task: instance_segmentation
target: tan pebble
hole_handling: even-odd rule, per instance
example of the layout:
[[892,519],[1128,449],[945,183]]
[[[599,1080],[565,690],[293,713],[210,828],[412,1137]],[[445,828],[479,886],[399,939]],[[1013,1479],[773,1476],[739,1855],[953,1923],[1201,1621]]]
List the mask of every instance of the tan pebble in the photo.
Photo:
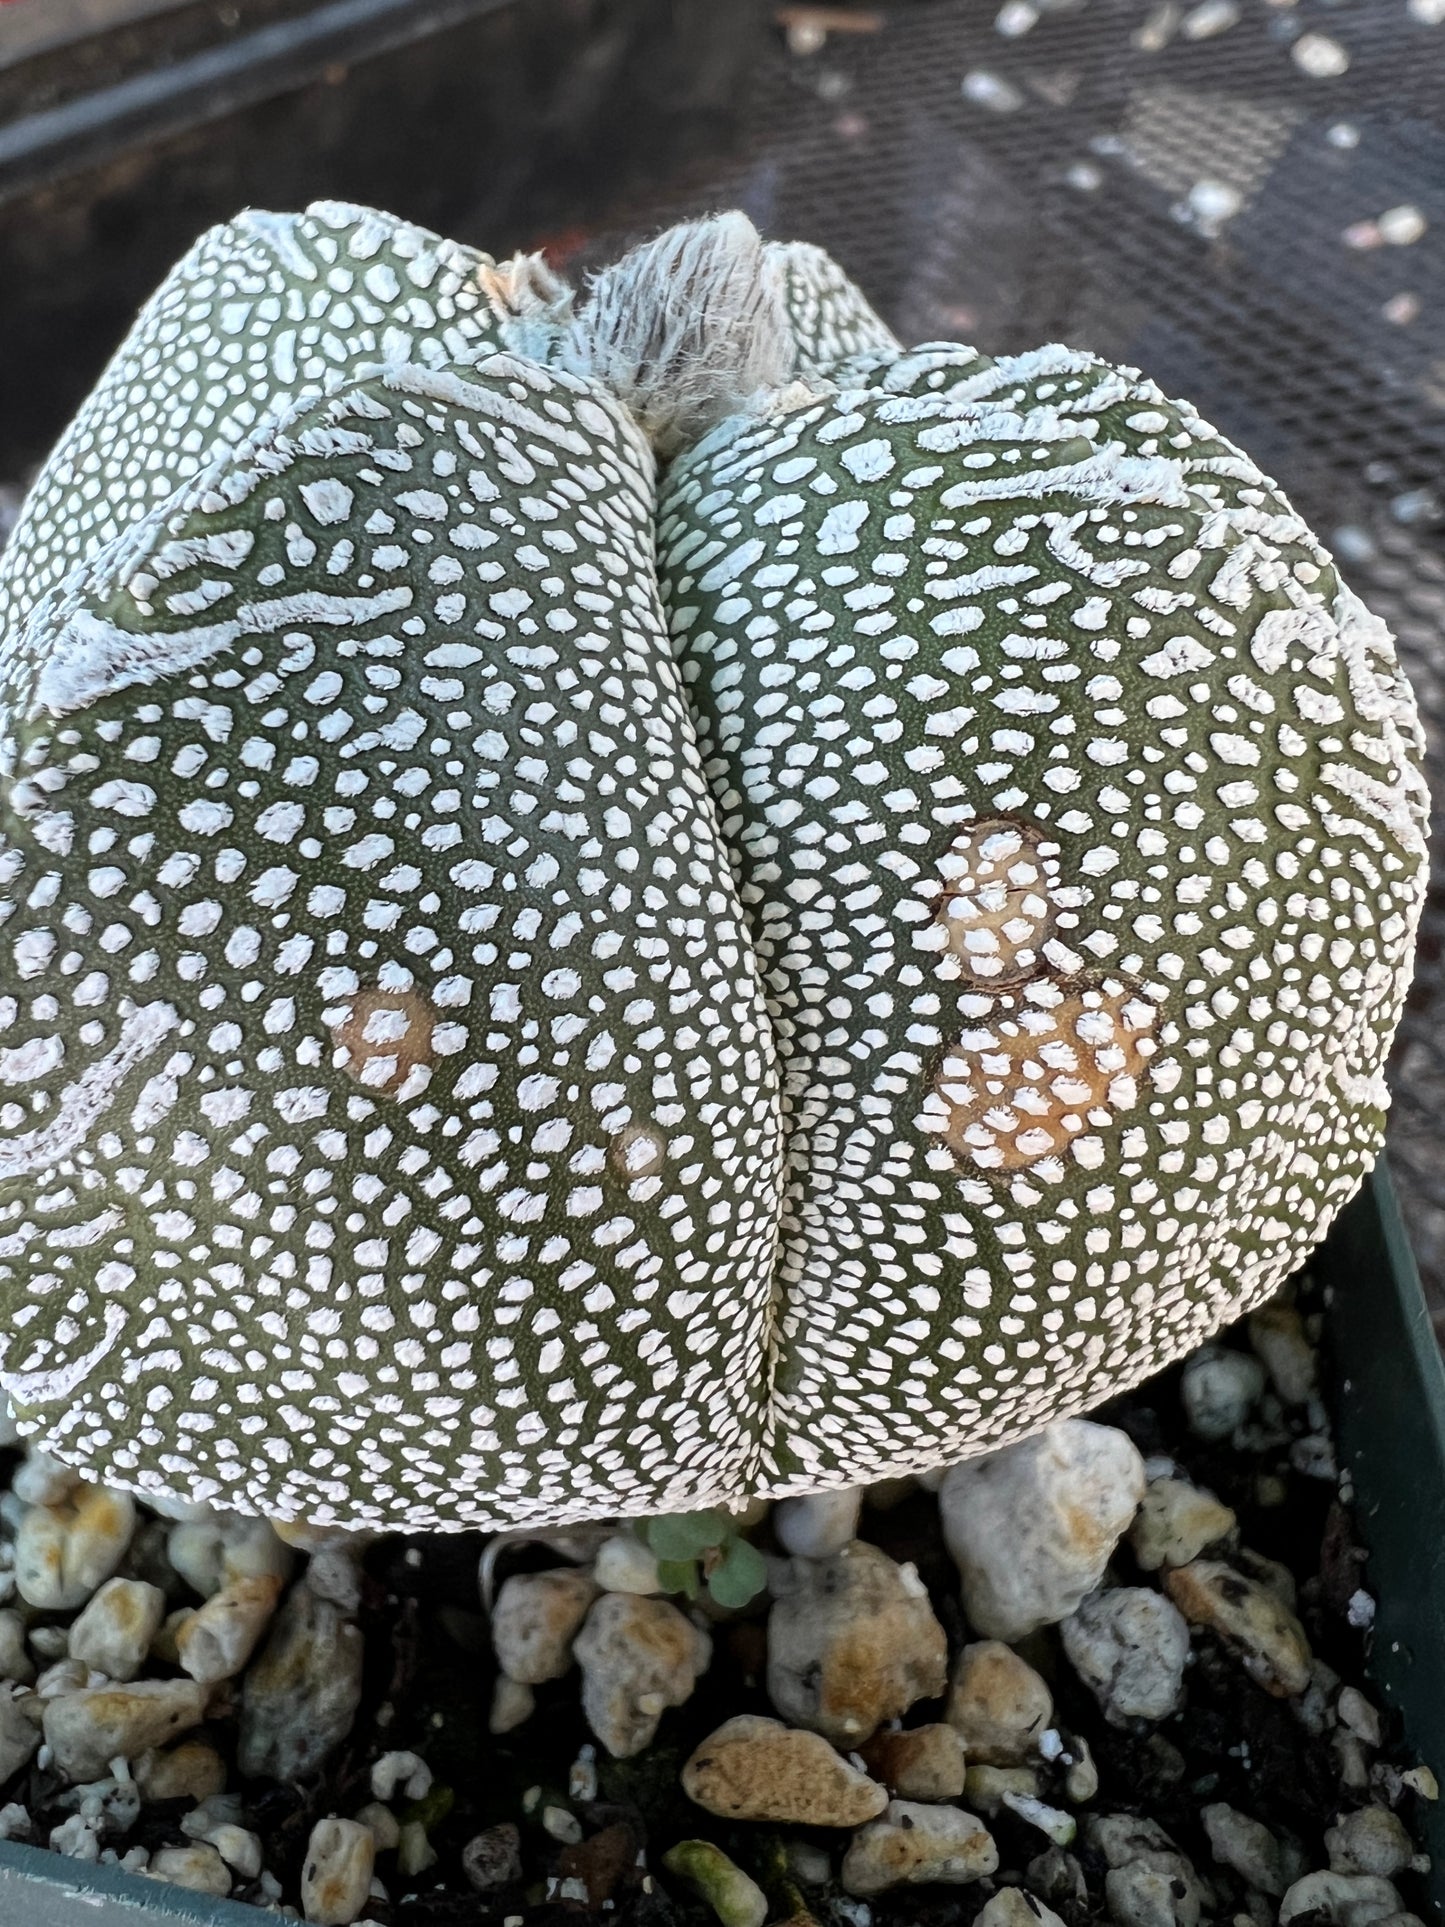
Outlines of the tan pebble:
[[153,1878],[191,1890],[220,1897],[228,1896],[232,1889],[232,1876],[220,1854],[209,1843],[184,1847],[164,1847],[151,1856],[146,1872]]
[[868,1738],[884,1721],[904,1715],[919,1700],[939,1697],[947,1685],[947,1641],[914,1566],[898,1564],[871,1544],[856,1541],[831,1558],[795,1562],[790,1589],[773,1605],[768,1624],[767,1690],[774,1707],[790,1723],[810,1728],[839,1745],[855,1746]]
[[860,1751],[867,1767],[895,1796],[912,1801],[952,1801],[963,1797],[966,1765],[965,1747],[959,1732],[949,1724],[937,1722],[906,1730],[879,1732]]
[[329,1816],[317,1822],[312,1831],[305,1856],[300,1886],[304,1918],[318,1927],[351,1927],[367,1905],[374,1868],[375,1843],[369,1828],[357,1822]]
[[72,1784],[99,1779],[115,1756],[131,1757],[178,1736],[205,1718],[210,1689],[190,1680],[143,1680],[127,1684],[99,1687],[72,1693],[46,1702],[43,1731],[59,1772]]
[[780,1722],[756,1715],[741,1715],[727,1721],[697,1748],[681,1772],[684,1790],[695,1803],[724,1818],[834,1827],[856,1827],[880,1814],[888,1804],[887,1790],[845,1761],[820,1735],[788,1728]]
[[204,1742],[191,1740],[165,1750],[149,1748],[133,1761],[133,1774],[145,1802],[155,1803],[184,1798],[196,1803],[204,1802],[225,1790],[227,1774],[224,1761],[215,1748]]
[[500,1588],[492,1616],[492,1639],[498,1662],[509,1678],[533,1686],[564,1676],[572,1664],[572,1644],[599,1589],[588,1571],[572,1567],[509,1577]]
[[1039,1738],[1052,1724],[1053,1698],[1041,1675],[1001,1640],[987,1640],[964,1646],[955,1665],[945,1716],[962,1738],[970,1765],[1015,1766],[1036,1756]]
[[489,1731],[497,1736],[510,1732],[525,1722],[535,1710],[536,1698],[532,1687],[511,1679],[504,1673],[499,1673],[494,1684],[489,1721]]
[[80,1662],[115,1681],[128,1682],[140,1671],[165,1615],[165,1595],[159,1588],[138,1580],[115,1578],[103,1585],[82,1611],[70,1629],[69,1653]]
[[198,1681],[212,1682],[235,1677],[246,1665],[275,1610],[283,1583],[274,1573],[233,1580],[208,1599],[176,1629],[177,1662]]
[[1141,1569],[1150,1572],[1189,1564],[1210,1546],[1235,1530],[1236,1514],[1212,1496],[1183,1480],[1161,1479],[1149,1484],[1128,1536]]
[[924,1883],[967,1884],[995,1872],[999,1863],[996,1844],[981,1819],[954,1807],[920,1805],[892,1800],[882,1817],[862,1827],[852,1840],[842,1862],[841,1881],[847,1893],[864,1898],[898,1886]]
[[966,1774],[964,1796],[972,1807],[991,1818],[1004,1808],[1007,1797],[1033,1799],[1039,1796],[1041,1785],[1039,1774],[1033,1769],[1025,1767],[999,1767],[987,1765],[969,1765]]
[[1191,1623],[1210,1628],[1241,1657],[1246,1673],[1268,1692],[1280,1698],[1303,1693],[1310,1683],[1311,1652],[1302,1626],[1281,1600],[1274,1594],[1220,1562],[1199,1560],[1168,1574],[1165,1583],[1170,1597]]

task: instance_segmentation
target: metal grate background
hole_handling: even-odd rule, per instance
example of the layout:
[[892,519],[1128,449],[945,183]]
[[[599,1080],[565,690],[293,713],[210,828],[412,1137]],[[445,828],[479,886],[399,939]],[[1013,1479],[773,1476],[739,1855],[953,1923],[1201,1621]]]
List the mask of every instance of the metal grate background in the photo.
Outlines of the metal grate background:
[[[1008,352],[1057,338],[1139,366],[1170,392],[1186,395],[1275,475],[1336,552],[1354,586],[1393,627],[1427,722],[1437,808],[1445,798],[1445,1],[1197,0],[1193,6],[1133,0],[1011,0],[996,17],[996,0],[917,0],[868,14],[795,7],[754,70],[729,155],[610,208],[581,251],[599,256],[664,220],[722,205],[740,205],[770,234],[820,241],[849,269],[907,341],[945,336]],[[1395,1056],[1391,1153],[1414,1239],[1445,1337],[1445,840],[1440,834],[1415,983]]]

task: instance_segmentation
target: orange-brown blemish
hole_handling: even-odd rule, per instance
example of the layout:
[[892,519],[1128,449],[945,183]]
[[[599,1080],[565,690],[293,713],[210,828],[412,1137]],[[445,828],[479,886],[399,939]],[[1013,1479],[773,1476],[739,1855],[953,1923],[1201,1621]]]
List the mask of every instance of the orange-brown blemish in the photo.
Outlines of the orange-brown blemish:
[[1042,851],[1044,835],[1033,826],[1000,818],[979,820],[960,832],[939,863],[943,889],[935,911],[935,923],[942,934],[941,948],[959,961],[960,974],[980,985],[998,989],[1012,988],[1042,973],[1047,967],[1041,951],[1055,929],[1055,914],[1048,890],[1048,871]]
[[1048,1002],[1029,1002],[991,1012],[948,1049],[935,1079],[927,1121],[957,1155],[986,1171],[1014,1172],[1066,1151],[1073,1140],[1107,1127],[1135,1105],[1155,1047],[1151,1033],[1159,1014],[1156,1006],[1128,986],[1112,979],[1099,986],[1073,989]]
[[628,1183],[657,1174],[666,1162],[667,1148],[665,1136],[657,1126],[650,1124],[631,1124],[619,1132],[608,1147],[607,1156],[609,1167],[615,1176]]
[[434,1030],[439,1018],[428,999],[417,990],[395,991],[373,986],[357,991],[346,1014],[331,1027],[335,1053],[332,1061],[367,1088],[388,1093],[400,1088],[416,1068],[429,1066],[434,1055]]

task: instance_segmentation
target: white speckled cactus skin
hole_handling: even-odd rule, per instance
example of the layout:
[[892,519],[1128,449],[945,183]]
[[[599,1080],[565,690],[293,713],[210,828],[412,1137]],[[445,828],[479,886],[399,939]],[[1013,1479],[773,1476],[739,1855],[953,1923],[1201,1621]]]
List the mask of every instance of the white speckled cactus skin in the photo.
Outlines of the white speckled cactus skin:
[[530,263],[507,267],[368,211],[323,204],[304,217],[248,216],[204,239],[161,291],[37,484],[0,576],[0,1379],[46,1450],[118,1484],[329,1523],[430,1528],[556,1522],[854,1483],[958,1458],[1080,1409],[1156,1368],[1268,1292],[1315,1244],[1378,1150],[1386,1101],[1380,1071],[1403,993],[1425,869],[1419,727],[1388,641],[1279,493],[1240,452],[1137,375],[1055,347],[996,363],[946,343],[904,354],[826,256],[760,244],[734,217],[611,271],[582,310]]

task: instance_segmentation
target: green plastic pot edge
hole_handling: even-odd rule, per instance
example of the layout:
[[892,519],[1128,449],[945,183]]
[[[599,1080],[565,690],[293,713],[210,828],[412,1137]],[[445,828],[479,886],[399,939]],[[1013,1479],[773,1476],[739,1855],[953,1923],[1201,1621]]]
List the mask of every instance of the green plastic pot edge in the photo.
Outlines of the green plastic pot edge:
[[[1445,1768],[1445,1372],[1388,1171],[1382,1161],[1356,1199],[1345,1209],[1315,1264],[1330,1293],[1331,1366],[1341,1452],[1354,1480],[1357,1522],[1370,1556],[1365,1583],[1379,1605],[1369,1653],[1372,1675],[1386,1704],[1400,1710],[1409,1747],[1437,1772]],[[0,1927],[138,1927],[141,1921],[189,1927],[255,1927],[257,1910],[99,1866],[85,1866],[34,1847],[0,1841]],[[1435,1863],[1427,1884],[1434,1918],[1445,1910],[1445,1811],[1438,1805],[1424,1812],[1425,1843]]]
[[[1317,1262],[1318,1274],[1332,1293],[1329,1321],[1333,1400],[1343,1463],[1354,1481],[1356,1523],[1369,1556],[1365,1585],[1378,1604],[1368,1664],[1385,1703],[1402,1714],[1406,1738],[1416,1755],[1445,1780],[1445,1370],[1389,1173],[1382,1159],[1361,1192],[1342,1214]],[[1434,1862],[1428,1885],[1435,1919],[1445,1911],[1445,1804],[1420,1805],[1424,1843]]]

